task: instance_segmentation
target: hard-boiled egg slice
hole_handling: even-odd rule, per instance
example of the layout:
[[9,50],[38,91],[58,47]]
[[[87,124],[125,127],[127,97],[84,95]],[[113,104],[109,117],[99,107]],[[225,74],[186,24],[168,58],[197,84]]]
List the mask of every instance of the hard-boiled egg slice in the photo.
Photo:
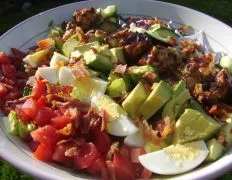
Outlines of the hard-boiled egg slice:
[[75,77],[72,72],[71,68],[67,66],[62,66],[59,71],[59,83],[64,86],[72,86],[76,78]]
[[68,58],[61,54],[56,52],[55,51],[51,59],[50,63],[50,67],[57,67],[55,66],[59,67],[65,64],[66,62],[67,64],[70,60]]
[[133,134],[138,131],[138,129],[131,119],[128,117],[126,113],[120,105],[119,105],[112,99],[108,96],[103,94],[99,95],[97,95],[92,98],[92,106],[98,111],[100,111],[102,109],[106,112],[108,117],[107,128],[107,132],[112,135],[119,136],[127,136],[131,134]]
[[57,67],[39,67],[37,71],[36,70],[36,75],[42,76],[41,77],[49,82],[49,83],[54,84],[58,83],[59,77],[58,78],[59,70]]
[[124,144],[129,145],[127,146],[138,147],[144,147],[145,143],[145,141],[141,132],[139,131],[137,131],[137,132],[128,136],[124,139]]
[[197,141],[181,145],[179,144],[170,146],[161,150],[143,155],[139,156],[139,160],[142,165],[149,170],[155,173],[165,175],[173,175],[183,173],[191,170],[195,168],[199,165],[204,161],[208,154],[208,150],[206,145],[204,141],[200,140],[201,141]]

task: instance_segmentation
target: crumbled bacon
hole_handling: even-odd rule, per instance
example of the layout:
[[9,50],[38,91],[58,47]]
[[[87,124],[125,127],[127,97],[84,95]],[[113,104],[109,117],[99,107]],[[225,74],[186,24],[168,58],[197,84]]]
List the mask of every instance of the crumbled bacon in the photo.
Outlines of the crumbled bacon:
[[78,62],[73,66],[72,67],[72,72],[77,79],[82,78],[89,76],[90,76],[90,75],[89,71],[88,71],[83,63],[84,62]]
[[120,65],[117,65],[114,71],[114,73],[122,74],[123,75],[126,71],[127,69],[127,65],[123,65],[119,64]]

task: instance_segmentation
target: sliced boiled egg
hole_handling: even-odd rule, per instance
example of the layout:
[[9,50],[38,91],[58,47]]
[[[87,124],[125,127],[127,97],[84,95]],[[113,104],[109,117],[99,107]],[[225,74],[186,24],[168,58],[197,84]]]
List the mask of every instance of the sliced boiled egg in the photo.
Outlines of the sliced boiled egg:
[[204,141],[200,140],[201,141],[197,141],[181,145],[181,144],[172,145],[161,150],[139,156],[139,160],[142,165],[146,168],[154,173],[160,174],[163,175],[173,175],[183,173],[191,170],[195,168],[203,162],[206,158],[208,154],[208,150],[206,145]]
[[131,119],[127,116],[127,114],[120,105],[119,105],[112,99],[108,96],[103,94],[100,95],[100,94],[93,97],[91,103],[92,101],[92,106],[98,111],[100,111],[102,109],[107,113],[108,117],[108,121],[106,126],[107,128],[107,132],[112,135],[117,136],[127,136],[135,133],[139,130],[138,129]]
[[59,83],[64,86],[72,86],[76,78],[75,77],[72,72],[71,68],[67,66],[62,66],[59,71]]
[[50,63],[50,67],[54,67],[58,66],[59,67],[69,62],[70,60],[68,58],[61,54],[56,52],[55,51],[51,59]]
[[58,75],[59,73],[59,69],[56,67],[39,67],[36,72],[36,77],[37,75],[48,81],[49,83],[54,84],[58,83],[59,79]]
[[145,141],[141,132],[139,131],[137,131],[137,132],[128,136],[124,139],[124,144],[129,145],[127,146],[138,147],[144,147],[146,142]]

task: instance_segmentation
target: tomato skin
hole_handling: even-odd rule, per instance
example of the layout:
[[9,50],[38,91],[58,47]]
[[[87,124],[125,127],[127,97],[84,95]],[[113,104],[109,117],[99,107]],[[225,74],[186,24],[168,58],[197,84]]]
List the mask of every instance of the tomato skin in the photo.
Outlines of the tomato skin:
[[83,169],[87,168],[91,165],[92,165],[95,160],[99,158],[100,155],[96,147],[93,143],[85,143],[81,145],[80,145],[77,150],[77,155],[73,157],[73,163],[75,168],[78,169]]
[[0,65],[3,64],[10,64],[10,60],[7,55],[3,52],[0,52]]
[[120,155],[125,158],[129,160],[130,160],[131,152],[130,153],[131,149],[129,147],[124,144],[123,144],[121,148],[120,149]]
[[45,96],[41,96],[37,101],[37,106],[39,107],[43,107],[47,105],[47,100]]
[[106,161],[104,157],[102,155],[101,157],[94,161],[87,169],[88,172],[92,175],[97,176],[101,176],[102,178],[102,179],[106,180],[110,179],[109,178],[108,172],[106,164],[105,160]]
[[8,64],[2,64],[2,69],[4,76],[9,77],[10,77],[14,74],[12,73],[16,73],[16,69],[14,65]]
[[133,170],[133,166],[131,162],[127,159],[123,157],[119,154],[120,153],[116,151],[114,154],[113,161],[114,170],[116,179],[121,180],[134,180],[135,178],[134,172]]
[[18,106],[17,104],[15,110],[19,119],[25,123],[31,122],[30,121],[31,119],[30,118],[27,114],[23,113],[25,112],[21,110],[22,108],[22,104],[18,104]]
[[93,137],[92,141],[95,145],[97,148],[99,152],[99,153],[104,154],[102,153],[107,153],[110,149],[112,142],[110,136],[104,132],[103,132],[98,129],[93,129],[91,133],[92,133],[92,137]]
[[58,129],[62,129],[63,128],[68,124],[73,122],[74,121],[70,118],[66,116],[55,116],[57,117],[53,117],[51,120],[51,122],[52,126]]
[[46,162],[50,162],[52,161],[53,151],[49,146],[45,146],[47,145],[41,143],[38,147],[34,153],[35,157],[40,160]]
[[32,140],[28,143],[29,148],[34,152],[35,152],[38,147],[38,146],[41,144]]
[[4,84],[0,83],[0,97],[6,95],[6,94],[8,91],[8,90],[5,86]]
[[37,83],[33,86],[32,91],[32,96],[37,99],[38,99],[45,93],[46,89],[46,83],[42,81],[37,81]]
[[50,124],[51,120],[55,115],[54,111],[50,108],[48,107],[40,107],[39,109],[38,107],[37,113],[34,120],[35,124],[40,125],[38,126],[43,126],[49,124]]
[[31,135],[34,141],[39,142],[51,147],[55,147],[53,146],[57,144],[56,143],[60,140],[60,136],[56,133],[56,129],[50,125],[46,125],[46,126],[39,128],[36,130],[32,132],[31,131]]
[[28,116],[32,119],[34,119],[36,115],[37,111],[37,103],[34,99],[30,98],[32,99],[27,99],[23,105],[22,106],[21,110]]

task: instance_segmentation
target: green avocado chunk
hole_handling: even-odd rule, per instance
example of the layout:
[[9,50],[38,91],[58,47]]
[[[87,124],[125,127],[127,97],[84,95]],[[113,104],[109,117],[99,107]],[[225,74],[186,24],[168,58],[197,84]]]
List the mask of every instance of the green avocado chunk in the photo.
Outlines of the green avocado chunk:
[[126,61],[125,58],[123,47],[114,47],[116,48],[112,48],[110,49],[111,53],[111,61],[115,64],[122,63],[120,64],[125,64]]
[[36,129],[36,125],[32,123],[26,124],[23,123],[23,122],[19,120],[18,123],[18,130],[20,138],[24,139],[25,138],[30,134],[30,132],[34,131]]
[[93,50],[90,50],[84,53],[84,58],[86,65],[95,70],[106,73],[110,72],[110,71],[113,67],[112,63],[109,58],[109,57],[99,54],[95,54]]
[[79,58],[83,56],[85,52],[90,50],[91,47],[95,48],[99,48],[100,46],[99,42],[97,41],[93,41],[95,42],[92,42],[84,44],[78,45],[75,47],[75,51],[71,52],[71,58]]
[[122,103],[122,106],[131,117],[133,117],[135,116],[137,111],[141,105],[146,99],[148,95],[146,92],[144,87],[142,83],[140,81],[127,97]]
[[162,117],[168,117],[171,119],[169,120],[175,121],[178,116],[182,113],[185,107],[186,102],[191,98],[191,96],[188,89],[185,88],[185,83],[184,81],[180,81],[176,86],[174,89],[172,97],[164,107],[162,114]]
[[110,5],[108,6],[104,9],[100,9],[101,15],[105,18],[111,17],[116,15],[117,13],[117,6],[115,5]]
[[206,159],[206,161],[214,161],[218,159],[223,155],[225,151],[225,147],[221,144],[215,139],[212,139],[207,142],[207,147],[209,151],[209,153]]
[[126,84],[123,78],[121,78],[113,80],[109,86],[108,86],[106,91],[109,96],[112,97],[118,97],[126,94],[127,93],[127,89]]
[[232,145],[232,123],[229,123],[223,127],[221,131],[222,134],[223,132],[225,139],[226,143],[226,147],[231,147]]
[[128,73],[132,80],[136,83],[146,74],[144,73],[151,72],[152,72],[156,74],[157,78],[158,77],[156,73],[155,73],[155,69],[152,66],[146,65],[142,66],[133,66],[128,69]]
[[139,117],[143,119],[141,120],[146,120],[148,119],[158,111],[171,97],[173,92],[172,88],[165,82],[161,80],[159,83],[154,83],[153,85],[153,89],[149,96],[147,98],[143,103],[138,110],[137,115]]
[[220,130],[221,127],[220,124],[213,119],[209,116],[198,111],[191,109],[185,109],[184,113],[181,115],[176,123],[175,128],[174,141],[177,143],[185,143],[197,140],[207,140]]
[[179,35],[177,34],[172,30],[168,28],[164,27],[162,27],[158,24],[155,24],[153,25],[145,32],[149,35],[154,38],[163,42],[168,43],[170,37],[174,39],[175,40],[177,40],[179,37]]
[[6,117],[6,122],[4,123],[8,128],[7,127],[8,133],[9,133],[13,135],[17,136],[19,135],[18,126],[18,122],[17,115],[15,111],[10,111],[10,114],[9,112],[7,119]]

